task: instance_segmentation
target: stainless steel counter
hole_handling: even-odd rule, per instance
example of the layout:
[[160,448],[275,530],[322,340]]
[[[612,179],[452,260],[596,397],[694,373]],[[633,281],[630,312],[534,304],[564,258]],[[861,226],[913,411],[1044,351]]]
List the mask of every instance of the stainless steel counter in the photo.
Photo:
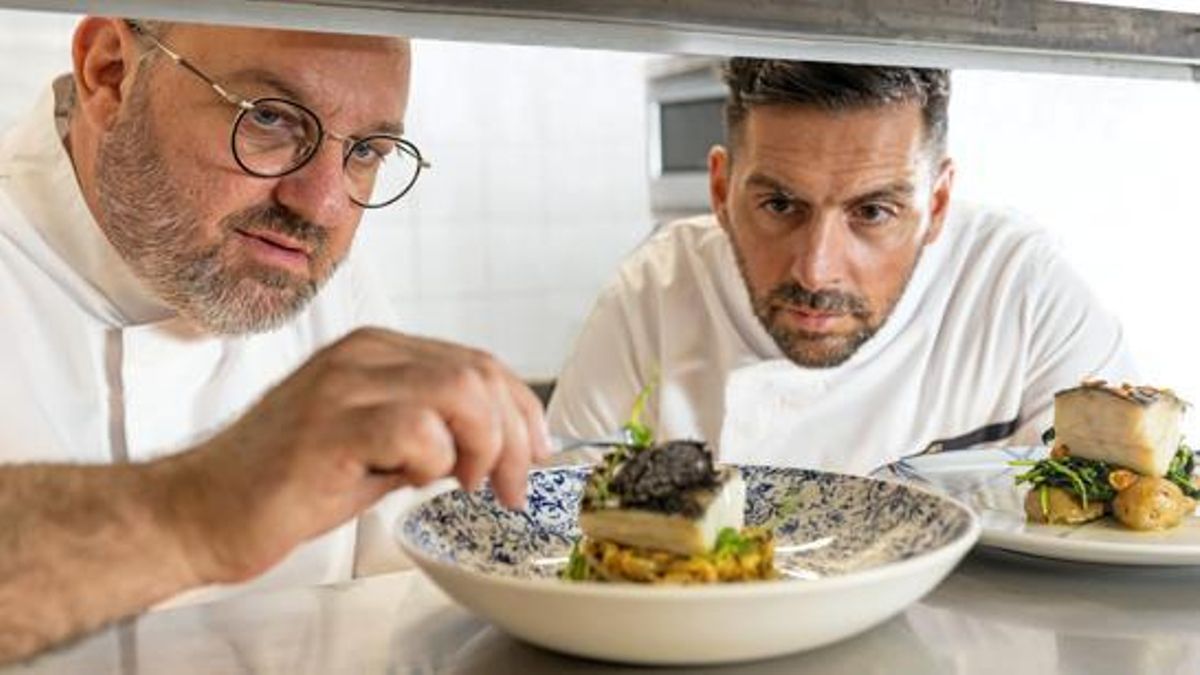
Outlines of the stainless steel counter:
[[[1060,563],[997,553],[975,553],[924,600],[892,620],[858,637],[809,653],[729,667],[675,669],[679,672],[870,674],[1003,673],[1007,675],[1042,673],[1083,674],[1200,673],[1200,568],[1140,569]],[[340,585],[245,596],[226,601],[155,612],[23,665],[0,669],[0,673],[120,673],[124,675],[156,673],[285,673],[289,675],[348,673],[450,673],[454,674],[541,673],[641,673],[649,669],[578,660],[529,646],[508,637],[452,603],[418,572],[403,572]]]

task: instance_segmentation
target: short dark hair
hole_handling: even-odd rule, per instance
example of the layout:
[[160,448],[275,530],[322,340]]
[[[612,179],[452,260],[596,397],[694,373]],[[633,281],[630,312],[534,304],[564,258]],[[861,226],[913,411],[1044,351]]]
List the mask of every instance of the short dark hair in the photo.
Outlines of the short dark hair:
[[948,124],[947,110],[950,94],[950,74],[946,69],[861,65],[737,57],[729,60],[724,69],[724,79],[730,91],[724,108],[727,141],[731,145],[751,107],[763,105],[789,105],[810,106],[832,112],[877,107],[905,103],[917,103],[922,109],[926,141],[939,157],[945,153]]

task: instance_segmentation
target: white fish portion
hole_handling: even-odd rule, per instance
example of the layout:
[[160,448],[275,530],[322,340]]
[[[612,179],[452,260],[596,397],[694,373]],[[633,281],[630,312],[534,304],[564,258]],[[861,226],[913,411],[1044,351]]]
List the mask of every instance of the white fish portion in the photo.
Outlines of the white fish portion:
[[1181,422],[1186,405],[1169,390],[1125,385],[1115,387],[1096,382],[1060,392],[1055,395],[1055,443],[1066,446],[1069,455],[1123,466],[1140,474],[1157,477],[1165,475],[1182,439]]
[[695,496],[704,507],[703,512],[696,518],[635,508],[610,508],[583,510],[580,514],[580,526],[586,536],[599,541],[611,541],[625,545],[667,551],[684,555],[702,554],[712,550],[718,533],[727,526],[740,531],[744,524],[744,509],[746,498],[746,489],[744,481],[734,468],[721,469],[730,472],[719,486],[704,490]]

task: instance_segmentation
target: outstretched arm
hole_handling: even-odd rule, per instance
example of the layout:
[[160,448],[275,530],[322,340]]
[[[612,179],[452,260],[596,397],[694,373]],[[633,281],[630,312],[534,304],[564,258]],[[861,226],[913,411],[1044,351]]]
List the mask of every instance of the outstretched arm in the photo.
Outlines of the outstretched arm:
[[164,460],[150,464],[107,466],[28,465],[0,467],[0,662],[23,658],[47,646],[135,612],[202,582],[192,567],[164,501],[179,473],[179,461]]
[[0,662],[21,659],[50,645],[141,610],[180,591],[202,584],[241,582],[266,571],[299,544],[341,524],[399,486],[422,485],[451,474],[469,489],[489,478],[501,502],[514,507],[524,503],[528,467],[549,454],[539,401],[514,375],[489,356],[478,351],[376,329],[359,330],[314,356],[228,429],[190,451],[148,463],[111,466],[28,465],[0,467]]

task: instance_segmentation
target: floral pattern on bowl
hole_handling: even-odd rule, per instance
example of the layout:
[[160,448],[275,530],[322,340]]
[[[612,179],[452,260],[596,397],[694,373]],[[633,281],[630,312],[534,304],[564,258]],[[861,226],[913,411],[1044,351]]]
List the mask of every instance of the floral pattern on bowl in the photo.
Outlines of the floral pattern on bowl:
[[[935,550],[959,539],[975,525],[967,509],[926,492],[903,485],[853,476],[798,469],[747,466],[739,468],[747,484],[747,525],[770,525],[776,534],[776,565],[785,578],[812,579],[832,577],[900,561]],[[528,508],[522,513],[502,508],[487,488],[474,493],[455,491],[439,495],[410,511],[399,525],[399,536],[411,547],[429,557],[478,572],[521,578],[551,578],[557,575],[579,533],[577,522],[579,503],[588,467],[567,467],[531,473]]]

